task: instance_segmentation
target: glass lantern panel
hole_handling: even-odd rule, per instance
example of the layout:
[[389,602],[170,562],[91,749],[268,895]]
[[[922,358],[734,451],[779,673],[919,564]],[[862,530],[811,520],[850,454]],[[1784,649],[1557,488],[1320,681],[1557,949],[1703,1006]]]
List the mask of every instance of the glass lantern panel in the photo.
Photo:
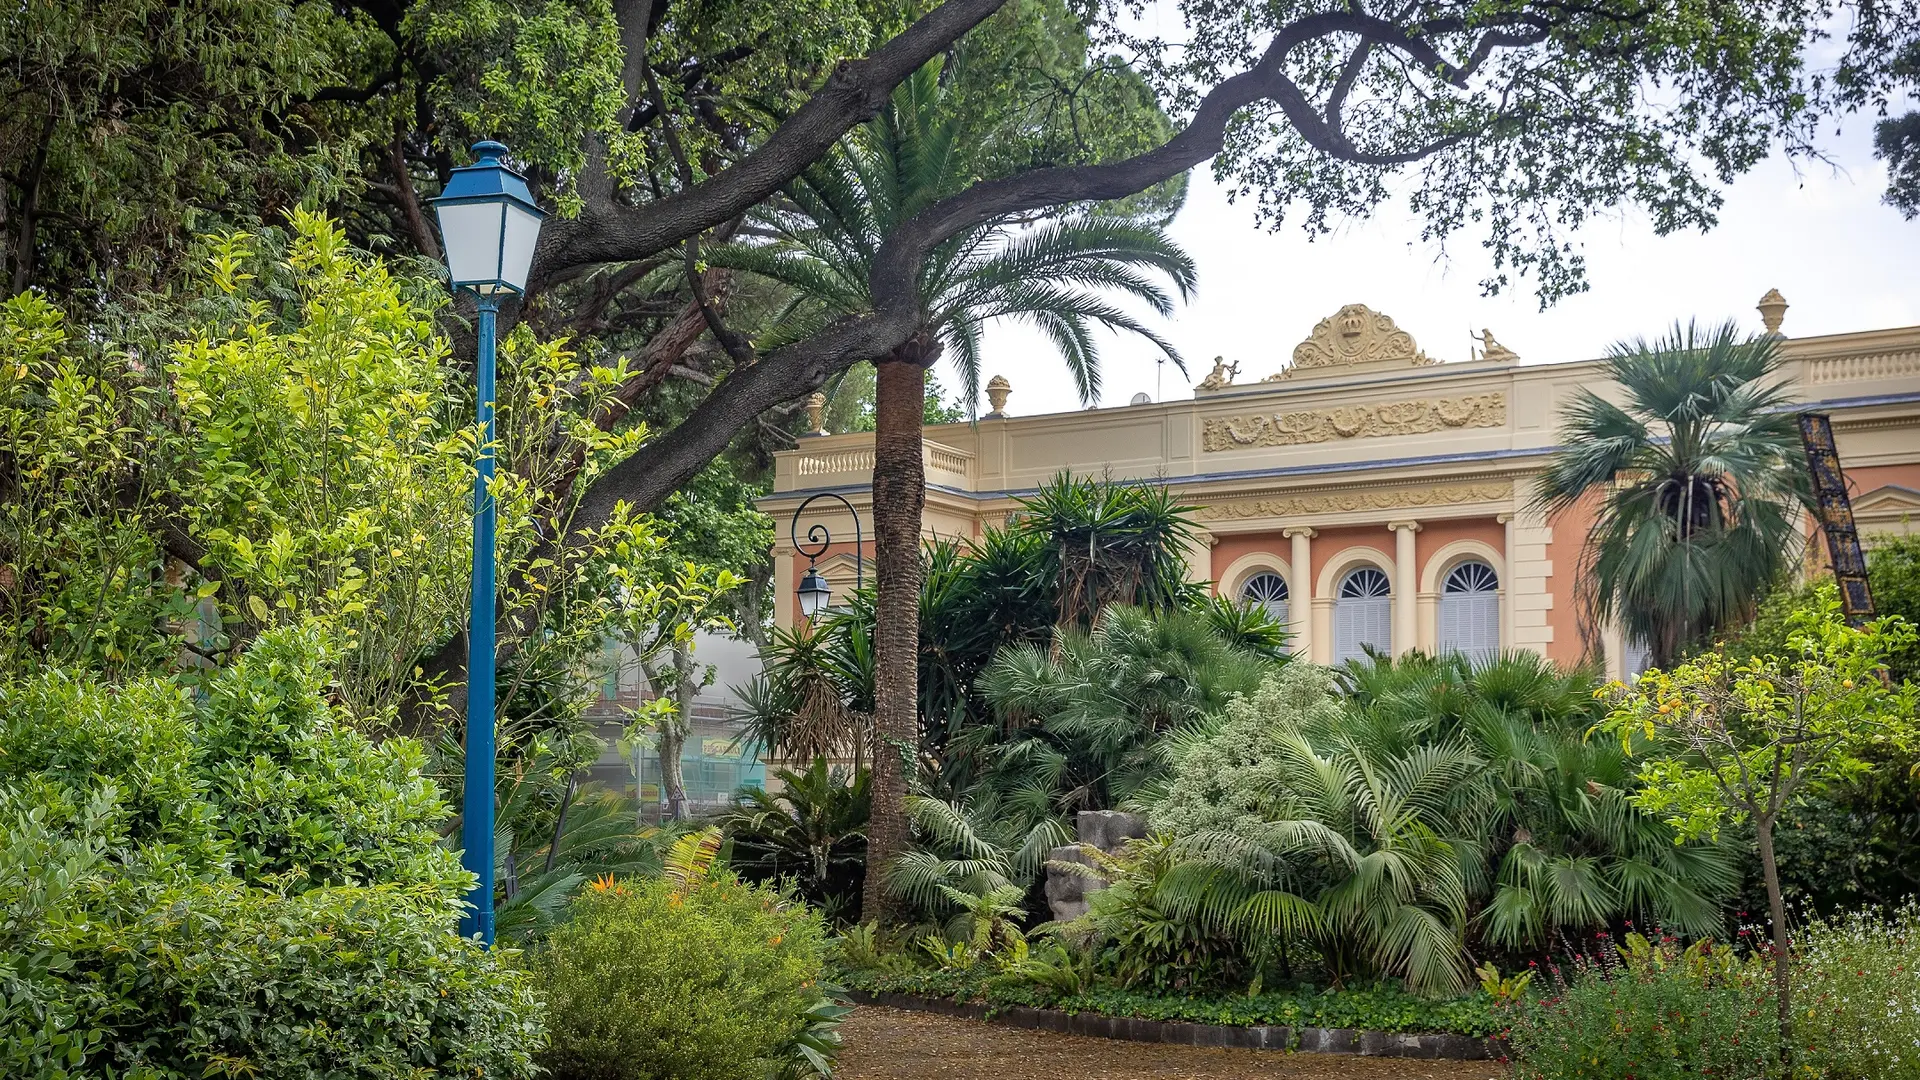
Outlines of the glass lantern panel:
[[516,290],[524,291],[528,277],[541,222],[541,216],[516,203],[508,203],[505,216],[505,240],[500,259],[500,279]]
[[501,216],[499,203],[461,203],[436,206],[452,282],[457,285],[480,282],[490,283],[500,278]]

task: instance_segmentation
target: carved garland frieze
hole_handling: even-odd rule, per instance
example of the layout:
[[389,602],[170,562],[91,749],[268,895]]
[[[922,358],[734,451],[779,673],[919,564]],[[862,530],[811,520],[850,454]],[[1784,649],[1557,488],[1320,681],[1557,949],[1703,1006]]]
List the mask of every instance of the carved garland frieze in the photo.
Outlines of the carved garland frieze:
[[1344,439],[1422,434],[1452,428],[1482,428],[1503,426],[1507,420],[1506,397],[1503,391],[1457,397],[1407,401],[1330,409],[1255,414],[1208,419],[1203,422],[1203,446],[1206,453],[1251,447],[1305,444]]
[[1202,520],[1242,519],[1271,517],[1282,518],[1313,514],[1411,508],[1509,500],[1514,492],[1510,481],[1397,488],[1367,489],[1320,494],[1248,499],[1217,503],[1202,507],[1195,515]]

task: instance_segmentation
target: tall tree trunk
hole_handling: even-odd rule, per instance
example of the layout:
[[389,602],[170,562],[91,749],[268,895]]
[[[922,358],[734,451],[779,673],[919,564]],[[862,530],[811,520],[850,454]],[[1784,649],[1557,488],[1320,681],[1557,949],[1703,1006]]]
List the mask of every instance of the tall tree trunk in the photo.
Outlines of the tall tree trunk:
[[1783,1075],[1791,1076],[1793,1071],[1793,1027],[1790,997],[1791,987],[1791,953],[1785,906],[1780,884],[1773,842],[1773,819],[1769,816],[1755,816],[1756,838],[1768,900],[1774,954],[1774,971],[1779,1032],[1779,1052]]
[[663,668],[649,663],[643,669],[656,694],[668,697],[674,705],[671,715],[661,717],[656,726],[661,797],[663,805],[663,818],[682,822],[690,816],[681,757],[692,726],[691,711],[700,687],[694,676],[695,667],[691,645],[677,645],[672,649],[670,665]]
[[919,728],[917,709],[918,605],[923,570],[919,551],[924,489],[922,441],[926,369],[919,360],[924,351],[914,340],[877,364],[875,451],[872,484],[876,578],[874,648],[876,669],[874,722],[876,737],[863,916],[885,922],[895,921],[897,907],[886,888],[886,867],[907,848],[908,833],[904,799],[907,791],[906,763],[917,759]]

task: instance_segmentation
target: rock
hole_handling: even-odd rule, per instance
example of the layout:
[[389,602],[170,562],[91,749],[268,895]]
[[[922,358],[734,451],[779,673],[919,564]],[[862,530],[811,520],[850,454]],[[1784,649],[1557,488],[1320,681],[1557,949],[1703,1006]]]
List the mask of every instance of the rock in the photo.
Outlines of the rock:
[[[1110,853],[1120,850],[1128,840],[1147,836],[1147,822],[1143,816],[1115,811],[1082,811],[1075,824],[1080,844],[1054,848],[1049,852],[1048,863],[1072,863],[1090,867],[1098,865],[1084,847],[1088,846]],[[1045,892],[1051,914],[1056,921],[1070,921],[1086,914],[1090,894],[1106,887],[1108,883],[1102,878],[1049,865],[1047,869]]]
[[1078,841],[1110,853],[1119,850],[1127,840],[1143,838],[1147,835],[1147,822],[1145,816],[1117,811],[1082,811],[1077,815],[1076,830]]

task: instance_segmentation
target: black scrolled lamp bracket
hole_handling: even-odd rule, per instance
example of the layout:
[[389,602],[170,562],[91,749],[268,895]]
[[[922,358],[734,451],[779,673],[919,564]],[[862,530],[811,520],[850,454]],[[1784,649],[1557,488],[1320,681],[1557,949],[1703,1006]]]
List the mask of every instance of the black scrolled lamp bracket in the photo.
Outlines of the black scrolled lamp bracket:
[[[821,492],[808,497],[795,509],[790,524],[790,539],[796,551],[809,559],[807,578],[816,578],[814,570],[817,559],[826,552],[833,542],[831,531],[824,522],[816,522],[808,528],[806,543],[801,542],[798,532],[800,518],[807,508],[820,499],[829,499],[839,502],[853,519],[855,535],[856,591],[864,587],[863,535],[860,518],[855,508],[845,497],[833,492]],[[806,589],[807,581],[803,578],[802,589]]]

